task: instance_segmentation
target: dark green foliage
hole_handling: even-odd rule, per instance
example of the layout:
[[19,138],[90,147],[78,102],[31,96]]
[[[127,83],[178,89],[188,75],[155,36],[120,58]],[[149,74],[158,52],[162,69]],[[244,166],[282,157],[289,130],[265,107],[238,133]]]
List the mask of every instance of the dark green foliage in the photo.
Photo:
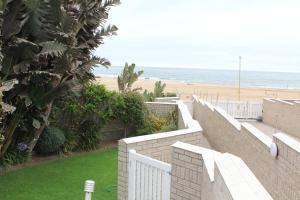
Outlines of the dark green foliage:
[[60,148],[64,143],[65,141],[65,137],[63,131],[57,128],[53,127],[47,127],[44,131],[40,138],[39,138],[38,142],[36,146],[36,151],[40,154],[50,154],[56,152],[58,152]]
[[101,132],[101,128],[111,120],[116,118],[124,107],[123,97],[118,92],[109,91],[102,85],[89,84],[89,85],[84,86],[79,96],[71,95],[61,100],[58,104],[52,116],[53,120],[53,123],[62,128],[68,134],[67,138],[65,151],[70,151],[75,149],[86,150],[95,149],[101,140],[102,137]]
[[61,148],[62,153],[67,153],[72,151],[76,149],[78,142],[79,136],[75,133],[68,130],[64,130],[65,140],[65,141]]
[[168,92],[165,94],[165,97],[176,97],[178,95],[176,93]]
[[94,0],[12,0],[1,2],[0,6],[3,13],[0,11],[0,69],[0,79],[4,81],[9,80],[16,79],[19,83],[11,90],[5,93],[3,100],[6,103],[15,107],[16,111],[5,119],[2,146],[0,150],[0,157],[3,156],[10,145],[15,145],[17,140],[24,135],[27,135],[29,149],[28,152],[30,154],[44,128],[48,123],[48,119],[52,110],[53,103],[56,99],[66,95],[71,91],[78,90],[85,83],[94,78],[92,71],[93,67],[99,65],[107,67],[111,64],[107,59],[94,56],[93,53],[96,48],[103,43],[105,37],[115,35],[117,30],[116,26],[110,25],[106,25],[110,8],[120,3],[120,0],[106,0],[102,1]]
[[[131,136],[135,135],[135,131],[139,129],[143,129],[146,121],[147,112],[148,112],[145,106],[143,96],[140,94],[136,92],[125,92],[127,93],[123,93],[124,103],[124,107],[119,117],[123,122],[125,124],[124,137]],[[134,131],[128,134],[128,129],[130,125],[134,130]]]
[[2,170],[1,169],[1,168],[5,167],[4,168],[10,165],[23,163],[27,158],[27,154],[16,149],[8,149],[8,150],[0,160],[0,174]]
[[[173,129],[172,123],[176,125],[177,121],[170,117],[166,118],[160,118],[150,114],[145,105],[143,96],[137,92],[129,92],[119,93],[108,90],[102,85],[87,84],[89,85],[84,86],[79,96],[70,95],[66,98],[62,99],[57,103],[51,118],[51,123],[65,131],[66,141],[62,148],[63,153],[75,150],[89,150],[97,148],[97,147],[103,138],[102,129],[109,122],[116,119],[121,120],[124,125],[124,137],[149,134],[160,131],[160,129],[169,130]],[[156,121],[159,125],[155,125]]]

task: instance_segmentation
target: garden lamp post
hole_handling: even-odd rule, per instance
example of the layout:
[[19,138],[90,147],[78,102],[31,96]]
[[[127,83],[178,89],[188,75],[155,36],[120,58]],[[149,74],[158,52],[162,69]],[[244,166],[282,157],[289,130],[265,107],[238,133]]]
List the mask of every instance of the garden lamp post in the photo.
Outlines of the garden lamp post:
[[87,180],[86,179],[84,188],[85,196],[85,200],[91,200],[92,196],[92,194],[94,191],[95,182],[91,180]]

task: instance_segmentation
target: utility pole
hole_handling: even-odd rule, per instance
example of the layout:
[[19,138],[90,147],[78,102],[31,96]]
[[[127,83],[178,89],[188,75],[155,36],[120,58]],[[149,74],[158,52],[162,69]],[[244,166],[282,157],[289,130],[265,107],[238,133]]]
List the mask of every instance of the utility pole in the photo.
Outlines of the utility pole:
[[241,66],[242,58],[243,57],[239,56],[239,67],[238,80],[239,78],[238,83],[238,99],[240,102],[241,98]]

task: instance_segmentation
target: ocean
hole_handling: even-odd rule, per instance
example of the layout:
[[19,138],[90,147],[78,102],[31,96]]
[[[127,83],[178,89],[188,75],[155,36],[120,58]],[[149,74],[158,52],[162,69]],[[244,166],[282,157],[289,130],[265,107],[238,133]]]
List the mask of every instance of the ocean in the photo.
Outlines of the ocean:
[[[230,86],[238,86],[238,71],[232,70],[218,70],[206,69],[184,68],[171,68],[149,67],[138,67],[137,65],[136,70],[143,70],[144,72],[141,78],[148,79],[152,79],[157,80],[161,79],[166,80],[175,80],[184,82],[189,83],[195,83],[210,84]],[[270,88],[293,89],[300,89],[300,73],[282,72],[249,71],[241,71],[241,87],[255,87]],[[119,75],[122,71],[123,67],[111,67],[107,69],[103,67],[98,67],[94,69],[94,74],[100,76],[115,76]]]

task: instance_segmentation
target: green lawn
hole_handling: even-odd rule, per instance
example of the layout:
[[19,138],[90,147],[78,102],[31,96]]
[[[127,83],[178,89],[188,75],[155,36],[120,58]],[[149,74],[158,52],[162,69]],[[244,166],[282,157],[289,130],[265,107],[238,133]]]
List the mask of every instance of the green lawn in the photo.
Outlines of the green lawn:
[[83,185],[85,180],[90,179],[94,180],[96,183],[95,190],[92,200],[116,200],[117,169],[117,148],[112,148],[107,150],[99,150],[95,152],[86,153],[61,160],[51,161],[47,163],[28,168],[22,169],[17,171],[9,172],[0,176],[0,199],[3,200],[83,200],[84,198]]

